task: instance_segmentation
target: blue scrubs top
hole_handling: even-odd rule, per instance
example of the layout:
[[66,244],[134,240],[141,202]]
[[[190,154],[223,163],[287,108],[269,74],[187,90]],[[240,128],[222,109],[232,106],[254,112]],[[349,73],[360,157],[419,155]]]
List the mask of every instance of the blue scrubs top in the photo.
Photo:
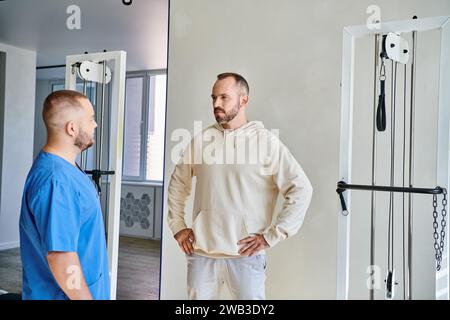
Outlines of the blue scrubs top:
[[109,274],[105,235],[105,229],[98,194],[90,178],[79,169],[64,159],[56,155],[41,151],[33,164],[26,181],[22,201],[20,221],[20,241],[23,270],[23,284],[22,299],[68,299],[55,280],[50,270],[46,257],[49,251],[70,252],[77,252],[79,257],[84,277],[94,299],[106,300],[110,299]]

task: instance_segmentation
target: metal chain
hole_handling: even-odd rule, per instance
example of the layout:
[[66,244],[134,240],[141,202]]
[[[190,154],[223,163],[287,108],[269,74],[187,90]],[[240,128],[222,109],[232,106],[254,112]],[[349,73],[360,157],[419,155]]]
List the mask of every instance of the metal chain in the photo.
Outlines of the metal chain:
[[435,266],[438,272],[441,268],[442,255],[444,248],[445,231],[446,223],[446,217],[447,213],[446,209],[447,201],[447,193],[446,189],[443,189],[442,211],[441,228],[440,234],[438,233],[438,229],[439,225],[438,222],[437,199],[437,195],[433,193],[433,227],[434,231],[433,233],[434,241],[435,257],[437,265]]
[[442,207],[443,205],[442,211],[441,230],[440,249],[440,255],[442,261],[442,254],[444,251],[444,242],[445,236],[446,220],[447,210],[446,212],[447,198],[447,193],[446,189],[443,190],[443,194]]

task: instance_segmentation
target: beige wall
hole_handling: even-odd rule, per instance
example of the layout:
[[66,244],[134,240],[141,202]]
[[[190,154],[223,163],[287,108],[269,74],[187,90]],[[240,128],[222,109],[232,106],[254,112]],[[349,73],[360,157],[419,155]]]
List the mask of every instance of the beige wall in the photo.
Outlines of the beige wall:
[[[193,131],[195,121],[203,121],[204,127],[214,121],[211,111],[210,90],[217,74],[226,71],[240,72],[248,79],[251,88],[249,118],[263,121],[268,128],[280,129],[280,137],[301,164],[313,184],[315,193],[303,226],[299,234],[268,251],[267,299],[334,299],[336,295],[336,249],[338,204],[335,188],[338,177],[340,114],[340,85],[342,38],[342,28],[347,25],[365,24],[367,18],[366,9],[371,4],[380,5],[382,21],[409,19],[414,15],[422,17],[450,14],[450,2],[445,0],[419,1],[398,1],[314,0],[305,1],[291,0],[276,1],[272,0],[172,0],[170,7],[169,64],[165,191],[174,165],[170,158],[172,147],[176,144],[169,139],[174,129],[183,128]],[[165,220],[168,210],[164,207],[161,299],[186,298],[186,261],[175,242]],[[368,296],[364,286],[368,247],[364,241],[355,241],[352,251],[366,255],[352,255],[352,270],[356,270],[358,283],[351,282],[351,297],[364,299]],[[422,283],[417,288],[423,297],[431,298],[434,294],[434,283]],[[367,229],[367,221],[359,220],[360,225],[352,225],[353,230],[360,231]],[[187,222],[191,221],[192,196],[188,206]],[[365,72],[372,80],[372,62],[368,60],[370,64]],[[371,80],[367,86],[362,86],[361,91],[371,93]],[[432,261],[422,270],[429,270],[432,282]],[[364,54],[373,57],[372,51],[362,48]]]

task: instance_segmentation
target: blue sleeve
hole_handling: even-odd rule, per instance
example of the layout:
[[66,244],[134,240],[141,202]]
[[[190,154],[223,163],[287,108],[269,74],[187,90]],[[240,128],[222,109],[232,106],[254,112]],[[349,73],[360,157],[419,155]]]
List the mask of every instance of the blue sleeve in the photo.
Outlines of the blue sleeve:
[[30,202],[31,206],[31,212],[33,213],[36,225],[46,252],[54,251],[67,252],[76,252],[78,247],[78,241],[81,225],[81,212],[78,192],[72,187],[53,179],[44,184]]

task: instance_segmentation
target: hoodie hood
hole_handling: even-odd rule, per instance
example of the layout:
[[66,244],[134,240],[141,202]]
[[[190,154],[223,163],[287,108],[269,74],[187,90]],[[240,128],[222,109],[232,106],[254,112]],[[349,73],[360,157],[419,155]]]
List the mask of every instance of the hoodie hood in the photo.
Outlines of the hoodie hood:
[[260,121],[250,121],[238,128],[234,129],[225,129],[221,124],[217,123],[214,124],[213,127],[220,131],[224,133],[238,135],[242,133],[250,134],[260,129],[263,129],[264,127],[263,123]]
[[226,129],[220,124],[216,122],[212,127],[222,133],[223,140],[223,144],[226,145],[227,139],[233,139],[233,147],[236,148],[236,138],[243,135],[247,136],[251,136],[257,133],[259,130],[264,129],[264,124],[260,121],[248,121],[247,123],[238,128],[234,129]]

